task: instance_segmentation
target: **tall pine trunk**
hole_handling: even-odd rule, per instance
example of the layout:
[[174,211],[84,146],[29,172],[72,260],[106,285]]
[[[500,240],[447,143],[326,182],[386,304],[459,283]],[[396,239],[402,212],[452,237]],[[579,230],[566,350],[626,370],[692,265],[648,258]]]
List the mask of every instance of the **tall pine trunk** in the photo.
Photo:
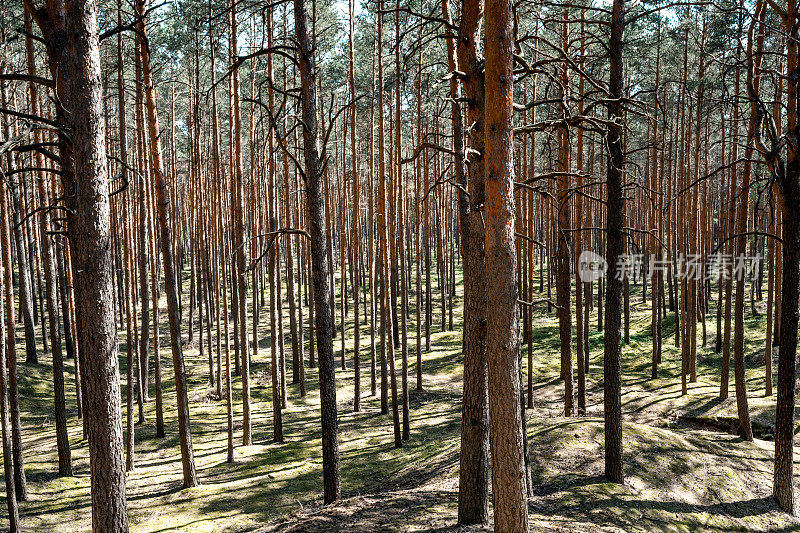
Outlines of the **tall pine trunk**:
[[487,3],[486,18],[486,40],[485,165],[486,280],[487,312],[487,347],[492,465],[492,493],[495,530],[499,532],[526,532],[528,528],[523,428],[521,405],[521,379],[519,367],[519,324],[517,310],[517,262],[515,240],[514,160],[513,155],[513,21],[511,0],[497,0]]
[[308,31],[308,17],[305,0],[294,0],[295,33],[301,82],[301,97],[303,130],[304,175],[306,188],[312,267],[312,275],[317,347],[318,353],[321,408],[324,502],[329,503],[339,499],[341,488],[337,418],[335,370],[333,347],[333,326],[330,282],[327,257],[326,226],[323,191],[323,162],[320,152],[320,134],[317,121],[316,72],[312,43]]
[[[464,249],[464,319],[462,347],[464,354],[464,365],[459,486],[459,524],[482,524],[488,522],[488,487],[489,431],[486,331],[485,230],[483,217],[484,195],[484,83],[483,60],[479,53],[484,4],[482,0],[464,0],[457,42],[457,56],[459,68],[464,72],[463,84],[465,96],[468,102],[467,119],[471,126],[469,133],[469,146],[471,154],[468,179],[469,207],[468,237]],[[425,246],[426,261],[429,261],[429,247]],[[426,293],[430,298],[430,284]]]
[[25,6],[39,26],[47,46],[50,70],[56,81],[56,119],[59,126],[58,141],[62,167],[62,181],[69,211],[67,216],[68,232],[71,243],[73,277],[76,301],[94,303],[76,308],[79,336],[79,348],[85,367],[87,404],[93,406],[86,414],[90,458],[93,530],[100,532],[125,532],[128,528],[126,505],[116,326],[114,322],[109,192],[105,140],[105,126],[102,113],[102,89],[96,4],[82,1],[44,6],[32,0],[27,0]]
[[137,34],[141,41],[140,48],[147,113],[149,147],[151,159],[153,182],[155,188],[162,258],[164,269],[164,285],[166,294],[176,392],[177,410],[183,474],[183,486],[186,488],[198,485],[192,446],[187,383],[181,340],[181,325],[180,321],[178,276],[175,270],[176,265],[173,240],[171,204],[163,168],[160,134],[151,66],[149,45],[144,20],[144,0],[137,0],[137,11],[140,21]]
[[623,128],[621,100],[623,96],[623,40],[625,7],[624,0],[614,0],[611,18],[609,50],[610,99],[608,105],[608,118],[610,122],[607,134],[608,158],[607,169],[606,260],[610,266],[606,278],[604,362],[605,469],[605,475],[611,482],[623,483],[621,381],[621,345],[620,330],[623,290],[622,278],[615,272],[618,260],[625,250],[624,218],[625,202],[623,186],[623,172],[624,158],[622,132]]

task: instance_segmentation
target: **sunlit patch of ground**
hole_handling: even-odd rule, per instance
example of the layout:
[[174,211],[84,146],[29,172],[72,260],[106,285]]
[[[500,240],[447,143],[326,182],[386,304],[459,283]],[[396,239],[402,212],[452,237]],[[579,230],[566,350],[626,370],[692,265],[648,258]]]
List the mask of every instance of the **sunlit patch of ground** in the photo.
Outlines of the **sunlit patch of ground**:
[[[272,443],[272,399],[267,308],[262,313],[260,350],[252,365],[253,446],[241,447],[241,387],[239,377],[234,379],[235,463],[226,463],[226,404],[208,394],[207,361],[198,354],[197,341],[185,348],[189,378],[194,452],[201,486],[182,490],[173,381],[167,341],[162,339],[167,436],[157,440],[154,429],[154,399],[146,405],[146,423],[136,427],[136,469],[126,478],[132,531],[312,531],[480,531],[457,526],[458,462],[461,383],[461,340],[459,331],[441,331],[441,311],[435,307],[431,351],[423,353],[424,391],[415,391],[416,335],[411,307],[409,337],[412,436],[401,449],[394,449],[390,415],[381,415],[379,398],[370,396],[369,331],[362,318],[362,413],[353,413],[352,314],[347,319],[347,371],[340,370],[340,338],[334,341],[337,369],[343,501],[323,507],[317,376],[316,369],[307,369],[308,397],[299,398],[299,385],[291,385],[290,345],[287,341],[288,403],[283,415],[286,443]],[[749,444],[721,429],[687,423],[685,419],[724,421],[736,416],[735,399],[718,401],[720,356],[713,353],[715,315],[708,315],[708,348],[698,348],[698,382],[689,384],[689,394],[681,396],[679,350],[674,347],[674,321],[665,321],[664,359],[657,380],[650,380],[649,307],[632,298],[631,342],[623,349],[626,486],[617,486],[603,481],[602,368],[602,334],[596,331],[596,316],[592,316],[590,367],[587,379],[587,417],[563,418],[563,384],[558,379],[558,331],[555,316],[536,314],[531,335],[535,408],[527,414],[533,493],[529,505],[531,526],[534,531],[800,531],[800,522],[779,512],[771,501],[772,443],[761,439]],[[68,362],[68,399],[75,478],[57,478],[50,359],[43,355],[39,366],[20,365],[25,453],[31,500],[21,504],[23,531],[89,531],[91,524],[87,450],[76,415],[72,368]],[[775,396],[764,398],[763,331],[763,315],[747,320],[748,388],[754,421],[768,428],[774,415]],[[121,352],[121,368],[124,387],[125,353]],[[459,299],[454,324],[461,324]]]

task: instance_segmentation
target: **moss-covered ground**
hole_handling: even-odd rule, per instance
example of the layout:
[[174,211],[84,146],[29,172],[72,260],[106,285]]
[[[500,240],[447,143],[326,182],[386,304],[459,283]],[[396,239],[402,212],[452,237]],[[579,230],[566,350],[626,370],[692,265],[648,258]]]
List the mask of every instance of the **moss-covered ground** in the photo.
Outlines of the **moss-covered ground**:
[[[207,363],[183,330],[190,392],[194,450],[200,486],[182,490],[173,380],[167,338],[161,338],[167,430],[166,438],[154,437],[155,401],[146,403],[146,423],[136,426],[136,469],[126,477],[131,530],[136,531],[464,531],[456,525],[461,382],[460,298],[455,299],[455,330],[441,330],[441,311],[435,310],[430,351],[423,350],[423,391],[414,390],[416,336],[413,309],[410,318],[411,437],[400,450],[393,447],[391,415],[381,415],[379,399],[369,394],[369,328],[362,323],[362,413],[353,413],[352,310],[347,322],[348,370],[339,368],[340,339],[336,338],[337,374],[343,501],[323,507],[317,369],[307,369],[308,395],[301,399],[288,364],[287,406],[283,415],[285,444],[272,443],[269,331],[264,308],[260,325],[261,345],[252,365],[253,446],[241,447],[241,386],[238,377],[234,381],[236,446],[235,464],[226,463],[226,403],[215,398],[208,386]],[[779,512],[770,499],[773,447],[769,440],[744,441],[723,427],[736,417],[735,399],[718,400],[721,357],[713,351],[716,329],[714,304],[707,318],[707,344],[698,339],[698,380],[681,396],[680,351],[674,345],[674,319],[670,313],[665,321],[663,362],[657,380],[650,380],[649,306],[635,287],[631,299],[630,340],[623,353],[623,391],[626,485],[618,486],[603,481],[602,340],[593,312],[586,417],[562,417],[563,385],[559,380],[558,328],[555,314],[537,310],[531,334],[532,365],[535,409],[528,411],[528,438],[534,490],[529,505],[532,529],[541,531],[800,531],[800,521]],[[31,500],[20,505],[23,531],[87,531],[91,526],[87,445],[76,415],[72,365],[67,370],[70,439],[76,476],[58,479],[53,416],[50,358],[43,353],[39,365],[19,365],[26,467]],[[763,350],[765,321],[762,303],[756,306],[759,316],[746,315],[747,385],[752,416],[767,439],[775,408],[775,395],[766,398]],[[124,328],[120,355],[123,389],[125,384]]]

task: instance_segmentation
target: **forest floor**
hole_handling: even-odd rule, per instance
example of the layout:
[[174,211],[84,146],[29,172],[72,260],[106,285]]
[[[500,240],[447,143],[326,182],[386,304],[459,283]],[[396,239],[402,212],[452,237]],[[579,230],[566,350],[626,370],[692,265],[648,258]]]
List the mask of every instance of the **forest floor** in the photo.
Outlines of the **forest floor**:
[[[200,357],[196,341],[185,346],[189,382],[194,450],[200,486],[182,490],[174,390],[167,338],[162,338],[167,437],[155,438],[153,399],[146,404],[146,423],[136,427],[136,469],[126,477],[131,531],[236,532],[240,531],[347,532],[410,531],[484,531],[456,526],[461,383],[460,301],[456,301],[455,331],[442,331],[440,310],[434,314],[430,352],[423,352],[423,391],[414,391],[416,365],[410,364],[411,437],[400,450],[393,447],[391,415],[380,415],[379,399],[369,394],[369,328],[362,328],[362,413],[352,413],[353,374],[349,351],[346,372],[340,369],[341,338],[335,339],[343,500],[323,507],[317,376],[316,369],[307,369],[308,396],[300,399],[298,385],[287,384],[287,407],[283,414],[285,443],[273,444],[267,313],[262,311],[260,348],[252,363],[253,446],[241,446],[241,381],[234,380],[236,447],[235,464],[226,464],[226,418],[224,401],[217,401],[208,386],[207,362]],[[674,320],[665,321],[664,355],[658,379],[650,380],[649,305],[632,295],[631,339],[623,351],[623,400],[626,485],[620,486],[603,481],[602,335],[592,326],[587,417],[562,417],[563,385],[558,379],[558,328],[554,314],[535,317],[532,336],[535,409],[529,410],[527,424],[534,490],[529,506],[532,531],[800,531],[800,521],[779,512],[771,499],[773,442],[759,438],[749,444],[735,435],[736,400],[718,401],[720,356],[713,353],[715,315],[708,315],[708,347],[698,346],[698,380],[681,396],[680,353],[674,346]],[[38,365],[20,365],[24,451],[31,499],[20,506],[23,531],[89,531],[91,524],[87,447],[76,415],[72,367],[68,362],[68,397],[74,477],[57,479],[50,359],[45,354]],[[776,397],[764,398],[764,315],[746,318],[747,384],[751,411],[759,437],[768,438]],[[416,333],[409,331],[410,353],[415,354]],[[348,349],[352,338],[352,313],[347,323]],[[121,352],[123,391],[126,364]]]

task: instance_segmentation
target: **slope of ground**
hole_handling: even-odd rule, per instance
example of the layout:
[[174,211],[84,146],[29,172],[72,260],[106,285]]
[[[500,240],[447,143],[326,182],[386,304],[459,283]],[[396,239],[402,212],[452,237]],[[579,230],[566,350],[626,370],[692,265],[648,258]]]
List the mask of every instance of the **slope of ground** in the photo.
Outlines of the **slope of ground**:
[[[687,531],[781,531],[800,530],[800,523],[777,510],[770,498],[771,450],[761,442],[753,446],[734,437],[690,430],[675,431],[631,423],[625,424],[627,485],[619,487],[602,479],[602,421],[597,419],[533,419],[531,454],[533,476],[533,495],[528,504],[532,531]],[[457,472],[454,462],[449,469],[412,487],[348,498],[337,504],[302,510],[275,521],[259,531],[278,532],[348,531],[354,533],[378,531],[483,531],[491,528],[456,526]]]
[[[309,395],[301,400],[298,386],[290,384],[284,418],[285,444],[271,443],[271,397],[268,341],[263,342],[252,366],[254,446],[237,446],[234,465],[225,463],[225,405],[208,392],[206,366],[195,345],[187,345],[193,437],[200,487],[182,490],[173,382],[168,358],[164,359],[167,438],[154,438],[154,401],[146,404],[146,423],[136,428],[136,470],[128,475],[128,497],[132,531],[352,531],[483,531],[456,526],[461,381],[460,332],[440,330],[435,319],[431,351],[423,354],[424,390],[411,393],[412,436],[402,449],[394,449],[390,415],[381,415],[378,397],[365,397],[363,413],[352,413],[353,374],[349,360],[347,371],[337,370],[340,425],[343,500],[331,506],[321,506],[321,460],[316,370],[307,370]],[[558,377],[558,330],[554,316],[537,317],[532,333],[535,408],[527,414],[533,484],[530,511],[532,529],[541,531],[800,531],[800,522],[777,511],[770,498],[773,444],[762,439],[750,444],[727,432],[685,423],[685,418],[735,418],[735,400],[717,401],[719,356],[706,349],[699,349],[698,380],[684,397],[680,395],[679,354],[672,341],[671,322],[665,324],[664,361],[657,380],[650,380],[647,306],[634,303],[630,343],[624,348],[624,383],[626,486],[615,486],[602,480],[602,334],[592,330],[586,418],[562,418],[563,387]],[[75,478],[57,478],[49,358],[42,357],[42,365],[20,367],[26,464],[32,500],[21,505],[23,531],[88,531],[91,525],[87,450],[74,409],[74,393],[68,397]],[[774,397],[764,398],[763,358],[757,356],[763,345],[763,317],[747,320],[748,386],[753,417],[768,426],[774,413]],[[363,390],[369,395],[369,330],[362,328]],[[234,382],[237,443],[241,442],[241,391],[238,379]],[[714,325],[709,314],[709,341],[713,341]],[[162,338],[162,354],[168,353]]]

